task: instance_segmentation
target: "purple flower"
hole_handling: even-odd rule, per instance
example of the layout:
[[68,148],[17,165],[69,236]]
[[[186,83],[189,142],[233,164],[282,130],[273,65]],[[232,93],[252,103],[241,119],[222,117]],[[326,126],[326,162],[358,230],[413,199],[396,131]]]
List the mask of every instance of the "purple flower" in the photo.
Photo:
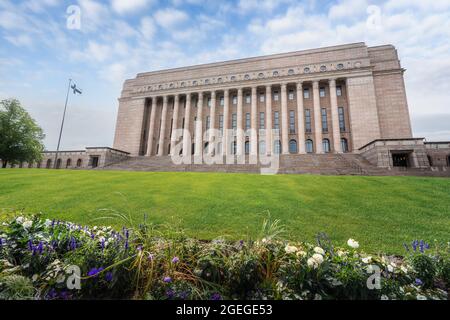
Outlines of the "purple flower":
[[97,270],[97,268],[93,268],[89,271],[87,275],[91,277],[97,277],[98,274],[104,270],[104,268],[102,267],[98,268]]
[[149,252],[148,259],[149,261],[153,261],[154,257],[154,255],[150,253]]
[[211,300],[217,301],[222,299],[221,295],[219,293],[215,293],[211,296]]
[[140,244],[137,248],[138,251],[142,251],[142,247]]
[[169,299],[172,299],[174,296],[174,291],[171,289],[170,289],[166,291],[166,294]]
[[102,239],[101,242],[101,250],[103,251],[105,248],[105,239]]
[[177,257],[175,257],[172,259],[172,263],[174,263],[174,264],[179,262],[181,260]]
[[423,282],[418,278],[415,279],[415,284],[419,286],[423,285]]
[[172,282],[172,278],[168,276],[164,277],[163,281],[166,283],[168,283]]
[[129,246],[128,240],[126,240],[125,245],[125,250],[128,250]]
[[107,272],[105,276],[105,280],[108,282],[111,282],[113,280],[113,276],[112,272]]

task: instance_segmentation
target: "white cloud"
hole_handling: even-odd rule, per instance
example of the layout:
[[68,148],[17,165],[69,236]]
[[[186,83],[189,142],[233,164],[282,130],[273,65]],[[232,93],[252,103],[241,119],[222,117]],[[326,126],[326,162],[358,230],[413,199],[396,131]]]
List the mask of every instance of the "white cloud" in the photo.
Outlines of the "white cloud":
[[145,37],[143,38],[148,39],[146,40],[152,39],[156,31],[156,27],[154,21],[151,17],[145,17],[141,19],[140,30],[141,34]]
[[167,29],[171,29],[187,21],[189,18],[188,14],[187,14],[183,11],[177,9],[171,8],[165,8],[167,9],[162,9],[157,11],[154,16],[156,22],[161,26]]
[[99,73],[100,78],[117,85],[117,84],[121,84],[125,80],[127,67],[123,64],[119,63],[114,63],[100,70]]
[[29,35],[25,34],[19,34],[21,35],[13,36],[5,36],[5,39],[16,46],[21,47],[30,47],[33,45],[33,41],[31,37]]
[[292,0],[277,0],[279,1],[273,0],[240,0],[238,4],[238,12],[246,14],[246,13],[250,13],[256,11],[263,11],[270,12],[274,10],[276,8],[280,6],[285,6],[288,4],[296,2]]
[[24,7],[36,13],[40,13],[44,11],[47,7],[54,7],[61,3],[60,2],[59,0],[29,0],[24,3]]
[[327,16],[331,19],[352,19],[356,17],[360,17],[361,15],[366,13],[368,6],[367,0],[340,0],[339,2],[331,7]]
[[148,0],[112,0],[112,7],[117,13],[121,14],[132,13],[145,8],[149,5],[154,1]]

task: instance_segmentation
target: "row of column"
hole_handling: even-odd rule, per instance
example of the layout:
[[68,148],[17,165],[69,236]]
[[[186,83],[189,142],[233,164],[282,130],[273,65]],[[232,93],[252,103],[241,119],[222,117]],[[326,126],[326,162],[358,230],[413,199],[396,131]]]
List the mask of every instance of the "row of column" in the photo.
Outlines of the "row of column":
[[[338,109],[335,79],[329,79],[333,144],[333,151],[341,153],[340,135]],[[289,154],[289,129],[287,83],[281,83],[281,148],[283,154]],[[319,81],[313,81],[313,106],[316,153],[323,153],[321,119],[321,109],[319,91]],[[297,118],[298,140],[298,154],[306,154],[305,141],[305,125],[303,99],[303,84],[300,80],[297,84]],[[250,156],[258,156],[258,141],[257,86],[252,86],[251,91],[251,117]],[[245,138],[243,134],[243,88],[237,88],[237,125],[236,144],[237,154],[244,154],[244,148]],[[273,147],[272,129],[272,85],[266,85],[266,96],[265,100],[266,108],[265,114],[266,120],[266,128],[265,133],[266,149],[270,152]],[[203,108],[203,92],[198,92],[198,99],[197,118],[195,130],[195,155],[201,155],[203,151],[203,134],[202,130]],[[168,96],[163,96],[163,101],[159,142],[158,156],[162,156],[164,151],[164,144],[166,128],[168,103]],[[157,97],[153,97],[150,120],[147,151],[146,156],[152,155],[154,144],[155,123],[157,104]],[[230,89],[224,89],[224,105],[223,118],[224,130],[228,129],[230,112],[229,99]],[[212,90],[211,95],[210,120],[210,129],[215,129],[216,103],[216,92]],[[189,128],[189,120],[191,116],[191,93],[186,93],[185,127]],[[179,93],[174,98],[173,125],[172,130],[176,130],[179,114]],[[183,153],[190,154],[190,149],[191,142],[188,136],[183,135]],[[230,154],[228,137],[225,133],[223,140],[223,154]],[[171,148],[174,151],[175,135],[172,131]]]

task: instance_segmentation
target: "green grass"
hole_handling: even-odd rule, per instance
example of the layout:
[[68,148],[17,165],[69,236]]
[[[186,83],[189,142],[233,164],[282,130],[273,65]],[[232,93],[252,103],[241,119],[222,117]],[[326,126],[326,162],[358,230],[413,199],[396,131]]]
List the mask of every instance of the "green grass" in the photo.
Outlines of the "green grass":
[[47,217],[63,219],[86,224],[110,224],[120,227],[123,221],[99,221],[94,219],[108,214],[98,210],[106,208],[131,213],[136,222],[142,222],[145,212],[154,223],[168,223],[183,227],[188,235],[206,239],[222,236],[233,239],[257,236],[268,211],[273,219],[280,219],[287,229],[286,237],[304,241],[314,241],[317,232],[326,232],[336,244],[343,245],[349,237],[357,239],[364,250],[374,252],[403,253],[402,243],[417,239],[446,242],[450,240],[450,179],[409,177],[381,177],[286,175],[267,176],[244,174],[126,172],[112,171],[80,171],[25,169],[0,169],[0,209],[19,209],[29,213],[43,212]]

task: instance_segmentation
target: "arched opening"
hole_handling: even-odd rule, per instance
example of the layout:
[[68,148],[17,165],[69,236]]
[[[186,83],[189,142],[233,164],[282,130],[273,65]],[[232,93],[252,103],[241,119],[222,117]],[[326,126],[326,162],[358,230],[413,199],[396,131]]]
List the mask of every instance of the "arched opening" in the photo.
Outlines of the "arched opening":
[[313,140],[309,139],[307,139],[305,143],[306,152],[309,153],[313,153],[314,151],[313,144]]
[[204,145],[204,154],[208,154],[209,150],[209,142],[206,142]]
[[447,158],[447,166],[450,167],[450,155],[448,155]]
[[281,154],[281,141],[279,140],[275,140],[274,143],[274,154]]
[[57,159],[56,168],[56,169],[60,169],[61,168],[62,160],[61,159]]
[[168,155],[172,154],[171,153],[171,145],[169,142],[168,149]]
[[232,146],[232,154],[235,155],[236,155],[237,151],[237,145],[236,141],[233,141]]
[[329,139],[323,139],[322,143],[323,145],[323,150],[325,153],[329,153],[330,151],[330,144]]
[[266,145],[265,141],[260,141],[259,144],[259,153],[260,155],[264,155],[266,152]]
[[66,164],[66,168],[67,168],[71,167],[72,163],[71,159],[69,159],[71,158],[67,159]]
[[48,159],[46,164],[46,168],[49,169],[50,169],[52,164],[52,160],[50,159]]
[[194,155],[195,153],[195,143],[192,143],[191,148],[191,155]]
[[247,156],[250,152],[250,143],[251,142],[247,141],[245,143],[245,153]]
[[427,155],[427,158],[430,166],[432,167],[433,166],[433,162],[431,156],[429,155]]
[[344,152],[345,153],[349,151],[348,148],[348,142],[346,138],[341,138],[341,146],[342,152]]
[[78,159],[77,162],[77,168],[80,168],[82,165],[82,159]]
[[297,145],[297,141],[294,139],[293,139],[289,141],[289,153],[294,154],[298,152]]

